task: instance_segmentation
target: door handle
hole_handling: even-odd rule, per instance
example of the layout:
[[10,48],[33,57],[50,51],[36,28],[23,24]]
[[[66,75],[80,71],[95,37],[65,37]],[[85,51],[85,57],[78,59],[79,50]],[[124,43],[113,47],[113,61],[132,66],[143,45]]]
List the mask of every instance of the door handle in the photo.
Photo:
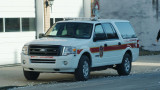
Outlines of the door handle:
[[104,47],[107,47],[109,45],[105,44],[104,43]]
[[121,45],[120,41],[119,43],[118,41],[118,45]]

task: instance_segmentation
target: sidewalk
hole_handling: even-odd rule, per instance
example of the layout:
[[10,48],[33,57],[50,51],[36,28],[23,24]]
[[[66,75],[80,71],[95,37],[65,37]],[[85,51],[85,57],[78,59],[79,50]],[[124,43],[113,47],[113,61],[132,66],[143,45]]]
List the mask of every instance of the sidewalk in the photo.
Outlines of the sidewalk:
[[[23,74],[23,70],[20,64],[16,64],[12,65],[6,65],[0,66],[0,89],[2,89],[2,87],[13,86],[30,86],[38,84],[46,83],[50,83],[52,82],[54,83],[62,81],[63,82],[68,81],[72,81],[74,80],[74,76],[72,74],[68,74],[52,73],[41,73],[41,74],[37,81],[28,81],[24,78]],[[131,74],[133,74],[148,73],[160,71],[160,55],[155,55],[153,56],[140,56],[138,60],[132,64],[134,65],[133,66]],[[107,69],[107,70],[96,72],[92,72],[91,74],[92,76],[96,75],[103,76],[113,75],[117,75],[117,72],[115,70],[111,69]]]

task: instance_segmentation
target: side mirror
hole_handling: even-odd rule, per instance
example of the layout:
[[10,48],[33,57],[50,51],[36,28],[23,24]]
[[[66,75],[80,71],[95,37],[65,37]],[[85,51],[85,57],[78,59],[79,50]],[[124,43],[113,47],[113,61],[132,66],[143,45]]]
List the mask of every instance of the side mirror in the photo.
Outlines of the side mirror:
[[40,33],[39,36],[39,38],[42,38],[46,35],[44,33]]
[[93,39],[94,43],[95,42],[99,40],[105,40],[106,38],[106,34],[95,34],[94,38]]

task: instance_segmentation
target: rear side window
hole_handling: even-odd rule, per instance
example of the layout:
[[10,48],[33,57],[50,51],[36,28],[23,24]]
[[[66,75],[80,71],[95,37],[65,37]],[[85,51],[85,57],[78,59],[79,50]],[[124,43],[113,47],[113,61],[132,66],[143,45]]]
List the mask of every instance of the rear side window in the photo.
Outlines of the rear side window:
[[137,38],[136,37],[135,33],[130,23],[128,22],[117,22],[115,23],[116,25],[119,30],[119,32],[120,32],[123,39],[133,38]]

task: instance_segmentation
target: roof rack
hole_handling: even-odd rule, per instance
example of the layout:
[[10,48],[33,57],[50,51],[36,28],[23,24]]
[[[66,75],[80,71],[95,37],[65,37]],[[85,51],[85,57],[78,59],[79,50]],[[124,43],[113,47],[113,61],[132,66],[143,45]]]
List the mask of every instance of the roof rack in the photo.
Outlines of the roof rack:
[[79,17],[81,18],[67,18],[63,19],[66,21],[73,20],[85,20],[94,21],[98,21],[98,18],[93,17],[91,18]]

